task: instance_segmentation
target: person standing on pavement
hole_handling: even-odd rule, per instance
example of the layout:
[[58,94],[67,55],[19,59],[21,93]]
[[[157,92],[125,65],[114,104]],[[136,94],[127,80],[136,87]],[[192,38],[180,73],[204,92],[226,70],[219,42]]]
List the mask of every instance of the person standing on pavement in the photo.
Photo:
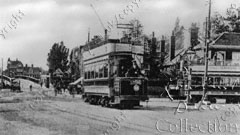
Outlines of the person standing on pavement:
[[28,86],[30,87],[30,91],[32,91],[32,85]]

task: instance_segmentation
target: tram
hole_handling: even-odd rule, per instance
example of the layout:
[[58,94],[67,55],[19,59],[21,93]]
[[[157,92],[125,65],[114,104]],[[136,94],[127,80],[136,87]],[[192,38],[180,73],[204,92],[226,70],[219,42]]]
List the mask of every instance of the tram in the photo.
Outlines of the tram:
[[[227,104],[228,103],[236,103],[240,102],[240,70],[238,65],[230,65],[226,66],[222,65],[223,66],[215,65],[210,65],[209,67],[208,78],[208,82],[206,94],[207,96],[207,100],[211,102],[212,103],[216,103],[217,99],[225,99]],[[204,64],[194,65],[189,66],[190,70],[191,71],[187,71],[179,72],[178,77],[180,79],[171,80],[169,87],[169,92],[172,97],[176,99],[183,99],[185,98],[189,95],[187,94],[191,95],[191,100],[195,103],[200,101],[202,97],[203,93],[204,75],[204,67]]]
[[[207,66],[208,70],[207,75],[206,96],[208,101],[215,103],[219,99],[224,99],[226,103],[236,103],[240,102],[240,47],[240,43],[238,39],[240,38],[240,33],[222,33],[218,38],[209,44],[208,60],[208,64]],[[206,52],[202,48],[200,43],[200,46],[193,49],[189,49],[183,52],[180,56],[175,58],[176,62],[172,65],[169,65],[169,69],[175,69],[176,76],[170,82],[168,88],[170,95],[174,98],[185,98],[190,95],[192,102],[197,102],[201,100],[203,93],[204,82],[205,66],[205,58],[203,54]]]
[[127,43],[121,43],[120,41],[113,43],[109,42],[95,48],[89,49],[83,47],[82,52],[81,61],[80,61],[82,68],[80,68],[83,75],[83,86],[84,88],[83,97],[85,101],[91,104],[99,104],[103,106],[117,105],[122,108],[130,107],[139,106],[141,100],[148,100],[147,91],[147,80],[142,76],[126,76],[127,71],[132,67],[132,61],[135,60],[138,65],[141,66],[143,59],[143,55],[144,49],[143,45],[135,45]]
[[[215,103],[219,99],[224,99],[226,103],[236,103],[240,102],[240,47],[240,43],[238,39],[240,38],[240,34],[236,33],[224,33],[209,45],[209,50],[208,55],[209,53],[208,63],[207,67],[208,67],[207,77],[206,94],[207,98],[210,102]],[[204,54],[204,49],[200,49],[202,50],[197,50],[193,53],[185,53],[179,60],[178,66],[174,67],[177,71],[177,78],[171,82],[169,86],[169,94],[178,99],[179,97],[183,98],[189,95],[193,102],[198,102],[201,98],[203,94],[203,85],[206,83],[204,82],[205,66],[204,57],[199,54]],[[185,52],[192,52],[190,49]]]

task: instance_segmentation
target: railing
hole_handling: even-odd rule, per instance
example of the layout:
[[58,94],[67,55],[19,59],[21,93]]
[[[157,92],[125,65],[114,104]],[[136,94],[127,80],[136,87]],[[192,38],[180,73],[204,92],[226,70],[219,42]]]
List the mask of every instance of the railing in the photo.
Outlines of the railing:
[[[209,66],[240,66],[240,60],[232,60],[220,61],[210,60],[208,63]],[[203,61],[193,61],[192,60],[191,65],[205,65],[205,62]]]

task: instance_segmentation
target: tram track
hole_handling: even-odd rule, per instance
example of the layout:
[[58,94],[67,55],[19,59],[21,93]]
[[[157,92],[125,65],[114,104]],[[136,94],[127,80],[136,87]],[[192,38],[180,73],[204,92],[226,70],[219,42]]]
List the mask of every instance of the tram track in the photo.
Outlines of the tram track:
[[[53,102],[49,103],[51,104],[45,104],[49,107],[60,112],[65,113],[76,116],[79,116],[84,118],[88,118],[90,121],[93,120],[104,123],[104,124],[108,124],[110,125],[115,121],[114,116],[112,118],[106,117],[102,116],[104,115],[99,115],[87,113],[80,110],[81,109],[76,109],[73,111],[70,110],[73,108],[67,108],[63,109],[63,107],[58,105]],[[127,120],[123,122],[125,124],[121,126],[127,128],[129,128],[135,130],[137,129],[142,131],[148,131],[152,132],[153,131],[153,127],[142,125],[137,123],[129,122]],[[46,94],[46,91],[43,91],[42,94],[48,97],[51,97],[48,99],[55,101],[54,98]],[[108,108],[103,108],[106,109],[110,109]],[[90,104],[89,106],[91,106]],[[117,109],[116,111],[118,111]],[[116,115],[115,117],[117,117]],[[102,107],[101,108],[102,110]],[[120,117],[120,114],[119,115]]]

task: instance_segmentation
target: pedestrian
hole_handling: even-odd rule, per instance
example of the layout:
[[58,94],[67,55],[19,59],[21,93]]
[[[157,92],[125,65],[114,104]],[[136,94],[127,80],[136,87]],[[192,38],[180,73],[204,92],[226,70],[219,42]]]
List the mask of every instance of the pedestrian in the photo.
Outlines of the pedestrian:
[[125,75],[127,71],[127,70],[123,64],[121,67],[120,65],[119,76],[120,77],[125,77]]
[[30,87],[30,91],[32,91],[32,85],[28,86]]
[[43,82],[41,80],[40,84],[42,89]]
[[132,67],[127,71],[126,76],[131,77],[139,77],[140,75],[143,76],[145,75],[141,73],[140,69],[137,64],[135,60],[133,60],[132,63]]

